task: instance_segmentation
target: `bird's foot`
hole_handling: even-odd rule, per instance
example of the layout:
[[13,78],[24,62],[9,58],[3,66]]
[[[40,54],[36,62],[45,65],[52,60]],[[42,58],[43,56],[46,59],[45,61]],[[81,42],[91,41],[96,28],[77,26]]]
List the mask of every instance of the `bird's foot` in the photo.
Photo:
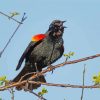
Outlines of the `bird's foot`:
[[28,91],[28,87],[29,85],[28,80],[25,81],[27,81],[25,85],[24,84],[23,88],[25,92]]
[[51,71],[52,69],[52,75],[54,71],[55,70],[52,65],[48,65],[48,70],[50,68]]

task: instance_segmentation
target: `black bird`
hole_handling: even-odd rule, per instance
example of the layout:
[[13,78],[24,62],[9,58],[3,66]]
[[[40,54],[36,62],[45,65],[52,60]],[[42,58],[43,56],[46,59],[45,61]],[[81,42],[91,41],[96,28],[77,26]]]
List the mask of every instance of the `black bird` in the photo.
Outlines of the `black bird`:
[[[44,34],[40,34],[33,36],[32,41],[31,41],[26,49],[19,60],[18,65],[17,64],[16,70],[18,70],[21,66],[24,60],[25,60],[25,64],[22,70],[13,80],[13,82],[16,82],[29,79],[29,78],[33,75],[28,73],[30,73],[40,71],[42,71],[43,68],[46,67],[51,64],[58,60],[63,54],[64,50],[63,41],[62,35],[63,36],[65,26],[63,26],[63,24],[65,21],[58,20],[54,20],[49,26],[49,27],[48,31]],[[31,90],[32,90],[36,88],[40,87],[40,85],[32,84],[30,84],[26,87]],[[33,80],[35,81],[46,82],[46,81],[43,75],[40,76]],[[26,85],[24,85],[16,87],[19,91],[21,89]]]

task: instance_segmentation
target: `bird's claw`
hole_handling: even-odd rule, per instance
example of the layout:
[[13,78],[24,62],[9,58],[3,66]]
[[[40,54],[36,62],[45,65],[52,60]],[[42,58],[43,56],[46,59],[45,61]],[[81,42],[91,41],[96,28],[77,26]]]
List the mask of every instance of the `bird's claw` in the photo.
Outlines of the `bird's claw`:
[[51,71],[52,69],[52,75],[55,69],[51,67],[53,67],[54,66],[50,65],[48,67],[49,70],[49,67]]

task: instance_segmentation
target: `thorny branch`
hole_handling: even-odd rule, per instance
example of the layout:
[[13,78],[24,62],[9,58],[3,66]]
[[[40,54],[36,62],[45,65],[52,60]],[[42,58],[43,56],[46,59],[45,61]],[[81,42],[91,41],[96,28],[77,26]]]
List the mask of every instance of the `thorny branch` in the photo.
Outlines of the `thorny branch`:
[[[18,22],[18,24],[17,28],[15,30],[9,39],[2,51],[0,51],[0,57],[1,57],[3,53],[11,41],[11,40],[14,36],[18,30],[19,28],[27,17],[25,17],[25,13],[24,13],[22,18],[21,21],[22,22],[19,22],[17,20],[13,18],[10,18],[16,21],[17,22]],[[1,12],[0,13],[1,14],[2,14],[7,17],[11,17]]]
[[0,91],[6,90],[7,89],[13,87],[19,86],[26,83],[28,81],[30,83],[36,84],[40,84],[50,86],[64,87],[78,88],[100,88],[100,85],[96,85],[86,86],[81,85],[83,86],[79,85],[75,85],[65,84],[56,84],[48,83],[34,82],[30,80],[37,78],[35,77],[40,76],[46,73],[51,71],[56,68],[57,68],[70,64],[78,63],[84,61],[91,59],[93,59],[97,57],[100,57],[100,54],[97,54],[95,55],[83,58],[81,58],[77,60],[70,61],[64,62],[60,64],[53,66],[50,68],[50,67],[42,71],[37,73],[37,74],[32,76],[29,80],[25,80],[20,82],[12,83],[2,87],[0,87]]

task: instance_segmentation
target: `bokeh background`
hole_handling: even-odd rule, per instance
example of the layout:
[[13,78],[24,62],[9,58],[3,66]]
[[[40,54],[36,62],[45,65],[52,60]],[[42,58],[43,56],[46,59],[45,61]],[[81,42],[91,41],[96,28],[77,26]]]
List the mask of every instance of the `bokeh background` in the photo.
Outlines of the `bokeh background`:
[[[21,69],[19,71],[15,71],[18,60],[30,41],[32,36],[38,33],[45,33],[47,30],[49,25],[52,21],[53,20],[58,19],[62,20],[66,20],[68,21],[64,24],[69,28],[65,29],[64,36],[63,35],[64,41],[65,53],[67,53],[71,51],[75,52],[75,55],[69,60],[72,60],[100,53],[100,1],[98,0],[1,0],[0,3],[0,11],[1,11],[9,15],[10,12],[15,12],[15,11],[20,13],[20,15],[15,17],[18,20],[20,20],[24,12],[26,13],[28,18],[26,19],[24,23],[17,32],[16,34],[7,48],[0,59],[0,76],[5,75],[8,77],[6,78],[10,80],[12,79],[19,73]],[[63,67],[56,69],[53,74],[50,72],[46,74],[46,76],[47,82],[56,83],[77,84],[81,85],[82,83],[82,77],[84,64],[86,64],[85,83],[85,85],[91,85],[93,84],[92,80],[92,76],[99,73],[100,71],[100,58],[98,58],[91,60],[71,65],[67,65]],[[81,93],[81,89],[66,88],[43,86],[42,87],[33,91],[37,93],[44,87],[48,90],[48,92],[44,97],[48,100],[80,100]],[[18,24],[15,22],[1,15],[0,16],[0,50],[2,50]],[[100,89],[85,89],[84,93],[84,97],[83,100],[95,100],[93,99],[99,100],[100,96]],[[32,94],[22,91],[15,91],[15,100],[37,100],[38,98]],[[11,96],[9,92],[7,91],[3,91],[5,92],[0,92],[0,98],[1,96],[3,100],[11,100]],[[63,57],[54,64],[52,65],[58,64],[64,61],[66,57]]]

